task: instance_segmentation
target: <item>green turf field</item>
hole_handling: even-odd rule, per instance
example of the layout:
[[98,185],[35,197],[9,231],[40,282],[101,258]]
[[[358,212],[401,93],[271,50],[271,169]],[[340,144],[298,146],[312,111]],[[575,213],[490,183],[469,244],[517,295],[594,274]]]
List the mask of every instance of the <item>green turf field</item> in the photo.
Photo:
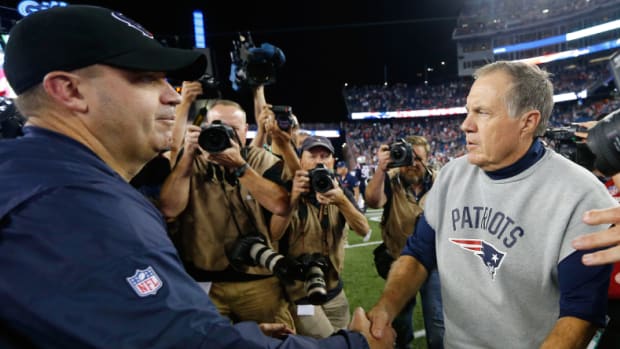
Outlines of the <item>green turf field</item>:
[[[373,306],[378,299],[383,289],[384,281],[377,273],[373,261],[373,250],[378,245],[381,240],[380,228],[377,217],[380,215],[380,211],[368,210],[367,215],[373,232],[370,240],[366,243],[362,242],[362,237],[351,231],[349,232],[348,239],[349,248],[345,250],[344,285],[345,291],[350,304],[351,310],[358,306],[363,307],[367,312]],[[414,330],[417,332],[424,329],[419,297],[414,314]],[[424,337],[418,337],[424,334],[419,334],[414,341],[413,349],[427,349]]]

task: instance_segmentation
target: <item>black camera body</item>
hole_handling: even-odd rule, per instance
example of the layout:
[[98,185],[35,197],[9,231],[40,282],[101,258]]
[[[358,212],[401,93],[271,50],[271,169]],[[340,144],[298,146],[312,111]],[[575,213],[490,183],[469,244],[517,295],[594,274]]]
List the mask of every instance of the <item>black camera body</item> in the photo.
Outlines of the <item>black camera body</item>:
[[233,128],[223,123],[219,120],[215,120],[208,126],[202,129],[199,136],[198,141],[201,148],[210,153],[218,153],[230,147],[231,147],[231,141],[237,137]]
[[219,82],[212,76],[208,74],[205,74],[196,81],[200,82],[202,89],[203,93],[195,98],[197,99],[220,99],[222,95],[219,86]]
[[274,113],[276,122],[279,128],[284,131],[289,131],[294,125],[294,120],[292,114],[292,107],[284,105],[275,105],[271,108]]
[[308,175],[310,179],[311,190],[314,192],[324,193],[334,188],[333,182],[332,181],[334,177],[333,173],[328,170],[323,164],[318,164],[314,169],[310,170]]
[[588,136],[586,142],[588,149],[592,152],[593,158],[593,167],[597,169],[605,175],[610,176],[620,173],[620,109],[609,114],[602,119],[593,127],[588,132]]
[[580,142],[578,138],[574,133],[578,131],[587,131],[574,126],[563,126],[565,127],[548,128],[545,132],[544,137],[553,142],[553,148],[557,153],[578,164],[589,170],[594,170],[594,155],[587,146],[585,142]]
[[412,166],[414,158],[412,146],[407,142],[403,139],[400,140],[392,143],[389,145],[390,159],[392,160],[388,165],[389,168],[392,168],[406,166]]

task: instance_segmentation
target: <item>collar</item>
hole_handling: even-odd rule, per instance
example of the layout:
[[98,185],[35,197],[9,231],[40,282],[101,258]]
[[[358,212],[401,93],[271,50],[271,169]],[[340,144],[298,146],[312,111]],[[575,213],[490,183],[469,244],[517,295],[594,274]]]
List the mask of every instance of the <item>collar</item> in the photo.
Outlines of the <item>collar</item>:
[[491,179],[496,180],[502,179],[509,178],[518,174],[524,171],[530,167],[543,157],[545,153],[545,148],[542,142],[539,138],[535,138],[532,144],[524,156],[510,166],[494,171],[485,172]]

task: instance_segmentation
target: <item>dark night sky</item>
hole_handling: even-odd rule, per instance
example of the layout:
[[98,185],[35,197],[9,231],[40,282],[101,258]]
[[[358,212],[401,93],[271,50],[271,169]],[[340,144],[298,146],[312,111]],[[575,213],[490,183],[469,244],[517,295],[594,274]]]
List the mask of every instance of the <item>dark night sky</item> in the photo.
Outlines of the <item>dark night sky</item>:
[[[302,122],[307,121],[337,122],[346,120],[347,114],[342,97],[344,82],[355,84],[375,84],[400,82],[421,83],[426,65],[435,68],[430,79],[456,76],[456,48],[451,36],[464,0],[427,0],[357,1],[341,0],[300,2],[296,1],[200,1],[174,0],[166,6],[154,5],[154,2],[130,1],[105,1],[89,0],[69,3],[85,3],[104,6],[118,10],[140,23],[157,36],[184,47],[191,47],[193,38],[191,15],[192,9],[201,9],[205,16],[208,45],[213,52],[216,77],[223,83],[224,96],[239,101],[250,111],[251,94],[232,91],[228,79],[232,41],[238,31],[250,31],[256,45],[267,42],[282,49],[286,57],[286,63],[278,73],[278,82],[266,88],[267,101],[274,104],[289,104]],[[18,1],[3,1],[3,6],[15,6]],[[439,66],[440,61],[446,61],[446,67]]]

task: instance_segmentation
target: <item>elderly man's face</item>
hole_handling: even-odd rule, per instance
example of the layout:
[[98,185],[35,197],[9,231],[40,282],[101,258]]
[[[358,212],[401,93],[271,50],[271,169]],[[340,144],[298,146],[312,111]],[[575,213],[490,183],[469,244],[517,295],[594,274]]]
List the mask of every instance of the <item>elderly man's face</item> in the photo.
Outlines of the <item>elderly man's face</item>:
[[469,162],[487,171],[497,170],[511,165],[524,155],[532,141],[531,135],[523,134],[523,116],[518,116],[514,118],[509,115],[505,99],[506,94],[512,82],[511,77],[502,71],[495,71],[479,77],[474,83],[467,98],[467,106],[468,113],[460,128],[466,133],[468,156]]

